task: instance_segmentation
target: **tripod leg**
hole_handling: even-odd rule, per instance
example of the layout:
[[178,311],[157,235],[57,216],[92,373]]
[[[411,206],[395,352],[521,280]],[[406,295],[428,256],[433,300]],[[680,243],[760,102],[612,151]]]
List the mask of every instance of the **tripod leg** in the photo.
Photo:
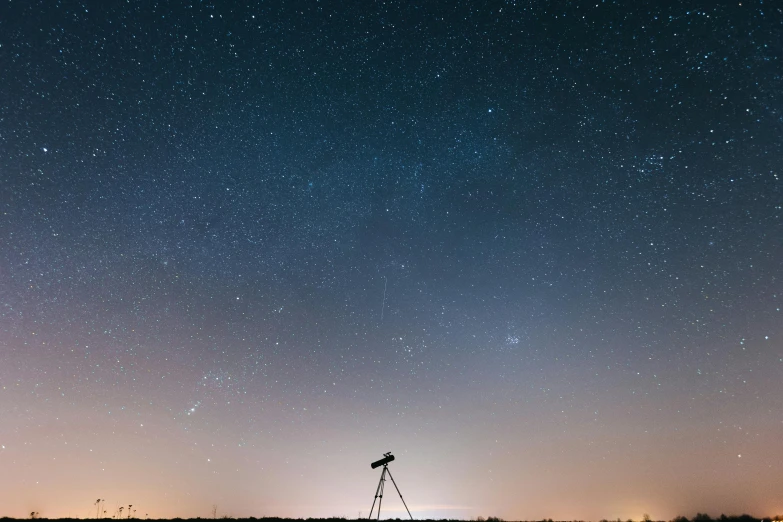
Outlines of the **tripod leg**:
[[377,520],[379,520],[380,516],[382,499],[385,486],[385,475],[388,471],[387,467],[385,465],[382,473],[380,487],[380,495],[378,504],[379,508],[377,514]]
[[[375,504],[380,495],[382,498],[382,486],[384,478],[385,468],[383,473],[382,471],[381,479],[379,481],[373,503],[369,514],[368,519],[371,519]],[[378,513],[380,513],[380,503],[379,505],[379,509]]]
[[407,512],[408,512],[410,518],[413,520],[413,518],[406,504],[402,495],[393,478],[390,471],[388,472],[391,479],[405,507]]

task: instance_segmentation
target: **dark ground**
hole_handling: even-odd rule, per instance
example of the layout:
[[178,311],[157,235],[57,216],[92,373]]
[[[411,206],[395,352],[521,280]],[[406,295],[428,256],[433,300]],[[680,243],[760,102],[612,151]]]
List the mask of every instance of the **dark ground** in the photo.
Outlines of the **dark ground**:
[[[690,519],[683,516],[676,517],[670,521],[648,521],[652,522],[764,522],[783,521],[783,515],[757,518],[746,514],[740,515],[722,515],[714,518],[708,515],[700,513]],[[359,522],[367,519],[348,519],[344,517],[318,518],[305,518],[255,517],[234,518],[225,516],[218,519],[242,522],[280,522],[293,521],[324,522],[334,522],[338,521],[345,522]],[[164,519],[146,518],[144,519],[136,518],[132,520],[148,520],[158,522],[186,522],[212,520],[208,517]],[[71,518],[50,519],[42,517],[37,517],[33,520],[47,521],[52,520],[63,522],[89,519]],[[479,522],[513,522],[493,517],[485,518],[479,517]],[[0,522],[28,521],[32,518],[21,519],[6,517],[1,517]],[[554,521],[550,518],[539,521],[519,521],[523,522],[585,522],[583,521]],[[425,522],[431,521],[448,522],[452,519],[416,519]],[[623,522],[622,520],[608,521],[604,519],[599,522]],[[408,519],[383,519],[385,520],[406,520]],[[460,520],[454,522],[465,522]],[[625,522],[635,522],[629,520]]]

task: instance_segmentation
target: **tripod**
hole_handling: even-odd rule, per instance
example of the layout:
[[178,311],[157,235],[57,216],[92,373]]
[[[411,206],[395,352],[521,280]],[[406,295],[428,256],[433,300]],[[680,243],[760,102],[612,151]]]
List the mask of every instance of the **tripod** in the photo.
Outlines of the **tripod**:
[[413,518],[392,476],[387,466],[389,464],[384,464],[382,474],[378,485],[373,503],[368,519],[372,519],[372,514],[376,501],[378,501],[378,505],[377,520],[379,520],[382,500],[383,496],[385,479],[386,474],[388,474],[392,481],[396,490],[406,509],[412,521]]

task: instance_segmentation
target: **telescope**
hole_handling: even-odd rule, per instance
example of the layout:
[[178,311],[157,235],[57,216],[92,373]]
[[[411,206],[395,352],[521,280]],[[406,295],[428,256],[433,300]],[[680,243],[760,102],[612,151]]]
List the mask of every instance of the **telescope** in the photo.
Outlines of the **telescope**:
[[371,464],[371,468],[374,469],[378,467],[383,466],[389,463],[390,462],[395,460],[395,457],[390,453],[392,452],[386,452],[388,453],[384,453],[384,458],[383,458],[372,463]]
[[391,452],[385,452],[383,458],[371,463],[371,468],[374,469],[382,466],[383,469],[380,480],[377,487],[375,496],[368,519],[372,519],[374,508],[377,501],[378,507],[376,520],[380,520],[380,513],[384,489],[384,485],[387,473],[392,481],[403,504],[412,521],[413,518],[401,493],[400,492],[388,467],[388,464],[396,459]]

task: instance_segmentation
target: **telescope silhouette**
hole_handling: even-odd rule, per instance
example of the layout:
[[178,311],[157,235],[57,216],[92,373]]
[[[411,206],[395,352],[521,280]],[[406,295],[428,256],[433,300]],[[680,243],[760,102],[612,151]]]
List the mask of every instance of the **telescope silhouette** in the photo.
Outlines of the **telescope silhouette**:
[[387,474],[391,480],[411,519],[414,520],[397,485],[388,467],[388,464],[396,459],[390,452],[385,452],[383,458],[372,463],[370,468],[374,469],[382,466],[383,470],[377,487],[375,496],[368,519],[372,519],[372,517],[376,502],[378,505],[376,520],[380,520],[380,513],[383,496],[385,479]]
[[392,454],[388,453],[386,453],[384,458],[381,459],[372,463],[371,464],[371,468],[374,469],[380,466],[386,465],[390,462],[395,460],[395,458]]

